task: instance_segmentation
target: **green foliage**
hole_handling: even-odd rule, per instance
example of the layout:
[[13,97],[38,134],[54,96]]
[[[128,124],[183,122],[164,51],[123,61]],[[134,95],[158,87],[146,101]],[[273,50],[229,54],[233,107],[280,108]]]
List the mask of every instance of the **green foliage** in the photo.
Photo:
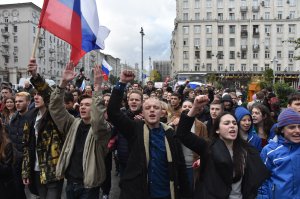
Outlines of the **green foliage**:
[[161,77],[160,73],[156,70],[152,70],[150,76],[150,80],[156,82],[160,82],[161,81]]
[[208,74],[206,78],[207,82],[210,83],[214,84],[216,82],[217,78],[216,74],[212,73],[210,74]]
[[[293,40],[282,41],[285,42],[292,43],[296,45],[295,47],[295,51],[296,50],[300,48],[300,38]],[[293,59],[298,60],[300,60],[300,56],[295,56],[295,54]]]
[[216,89],[219,90],[223,89],[223,85],[222,84],[218,82],[214,82],[213,84]]
[[274,76],[273,74],[273,70],[270,68],[269,68],[265,70],[263,74],[263,75],[265,82],[270,83],[272,84]]
[[280,106],[282,107],[286,107],[287,105],[287,103],[288,99],[287,99],[290,94],[296,92],[296,90],[289,85],[290,84],[280,82],[276,82],[278,83],[275,83],[274,88],[276,95],[280,101]]

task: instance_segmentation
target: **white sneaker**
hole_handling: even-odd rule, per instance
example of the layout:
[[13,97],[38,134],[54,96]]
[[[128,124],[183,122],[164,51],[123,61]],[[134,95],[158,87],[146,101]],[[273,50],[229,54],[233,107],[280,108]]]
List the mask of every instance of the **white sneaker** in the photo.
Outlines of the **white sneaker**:
[[109,196],[108,195],[104,195],[103,194],[102,199],[109,199]]

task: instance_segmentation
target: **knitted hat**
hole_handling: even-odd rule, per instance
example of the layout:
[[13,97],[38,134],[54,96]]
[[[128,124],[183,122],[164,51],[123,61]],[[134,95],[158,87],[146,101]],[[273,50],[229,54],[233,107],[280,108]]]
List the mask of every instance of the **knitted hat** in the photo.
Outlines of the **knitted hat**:
[[288,108],[283,111],[282,111],[278,117],[278,124],[277,126],[278,128],[286,126],[292,124],[300,124],[300,114],[294,110],[290,108]]

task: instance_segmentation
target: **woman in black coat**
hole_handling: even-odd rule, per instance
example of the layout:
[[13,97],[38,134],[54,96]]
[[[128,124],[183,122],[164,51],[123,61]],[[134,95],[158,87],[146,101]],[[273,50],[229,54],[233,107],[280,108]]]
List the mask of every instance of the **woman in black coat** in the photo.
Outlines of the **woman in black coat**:
[[0,194],[1,198],[10,199],[14,199],[15,197],[14,192],[15,194],[15,186],[13,170],[13,146],[11,142],[10,142],[8,138],[1,120],[0,121]]
[[270,174],[261,160],[258,152],[239,137],[238,132],[238,127],[236,119],[231,113],[225,112],[218,117],[214,125],[214,135],[212,140],[208,141],[198,137],[192,133],[190,131],[193,124],[195,115],[197,114],[199,109],[207,103],[208,99],[206,96],[197,96],[194,102],[193,107],[187,115],[182,114],[177,131],[177,135],[184,145],[200,155],[201,161],[200,175],[195,187],[194,198],[217,199],[229,199],[233,198],[242,199],[253,199],[256,197],[258,189],[264,181]]

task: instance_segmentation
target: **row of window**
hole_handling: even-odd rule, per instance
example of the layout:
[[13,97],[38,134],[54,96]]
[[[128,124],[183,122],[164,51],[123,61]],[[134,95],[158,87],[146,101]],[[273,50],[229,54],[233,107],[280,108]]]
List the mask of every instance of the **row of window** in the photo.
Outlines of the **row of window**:
[[[252,0],[252,6],[260,6],[260,5],[265,7],[276,6],[280,7],[285,6],[287,4],[291,6],[296,6],[296,1],[298,0],[262,0],[260,4],[260,1],[258,0]],[[191,4],[190,6],[189,0],[183,0],[183,7],[184,9],[188,9],[190,7],[198,9],[202,7],[201,5],[201,1],[205,3],[205,7],[207,8],[211,8],[216,5],[214,5],[214,0],[190,0]],[[228,5],[229,8],[233,8],[236,7],[237,3],[240,3],[241,6],[247,6],[249,2],[250,1],[244,0],[229,0],[229,3],[228,0],[217,0],[217,8],[222,9],[220,8],[224,8],[224,5]],[[193,5],[192,6],[192,1],[195,4]]]
[[[261,15],[260,17],[259,13],[252,13],[252,20],[257,20],[262,19],[266,20],[273,19],[295,19],[296,17],[296,11],[291,11],[288,13],[290,14],[285,17],[284,18],[283,11],[277,11],[277,15],[273,17],[271,17],[271,13],[269,12],[264,12],[264,15]],[[224,14],[222,13],[218,13],[216,18],[213,16],[212,12],[206,12],[206,14],[205,19],[208,20],[218,19],[219,20],[224,20]],[[249,18],[246,12],[241,12],[240,18],[241,20],[245,20],[249,19]],[[227,21],[228,20],[235,20],[236,18],[236,17],[235,13],[231,12],[228,15]],[[201,17],[200,12],[196,12],[195,14],[194,12],[194,20],[201,20]],[[183,13],[183,20],[189,20],[189,13]],[[202,17],[203,19],[205,18],[203,17]]]
[[[226,67],[225,70],[223,64],[218,64],[217,69],[217,71],[237,71],[235,70],[246,71],[247,69],[247,65],[245,64],[241,64],[241,66],[236,68],[235,64],[229,64],[229,68]],[[212,71],[212,65],[211,63],[207,63],[205,66],[204,62],[201,66],[201,64],[195,64],[194,69],[196,71]],[[252,71],[263,71],[269,68],[272,68],[273,70],[273,66],[270,67],[270,64],[266,64],[263,66],[259,67],[258,64],[253,64],[252,67],[253,68],[249,70]],[[282,67],[281,64],[276,64],[275,69],[275,71],[282,71]],[[293,71],[293,67],[294,68],[292,64],[288,64],[288,68],[287,66],[284,70],[289,71]],[[183,64],[183,71],[185,71],[189,70],[189,65],[187,64]]]
[[[288,32],[292,34],[296,33],[296,24],[288,24]],[[283,33],[284,27],[285,27],[284,24],[277,24],[276,27],[276,32],[279,33]],[[200,34],[201,32],[201,26],[199,25],[194,25],[193,28],[194,34]],[[208,34],[212,34],[213,25],[206,25],[205,28],[205,33]],[[230,25],[228,26],[229,30],[229,34],[235,34],[236,32],[236,25]],[[224,27],[223,25],[219,25],[218,27],[217,25],[218,33],[219,34],[224,34]],[[253,33],[253,34],[258,33],[259,33],[259,25],[253,25],[252,29]],[[265,33],[270,33],[272,25],[264,25]],[[183,34],[189,34],[189,32],[190,26],[183,26]],[[241,31],[243,32],[247,32],[248,30],[248,26],[246,25],[241,25]]]
[[[229,51],[229,59],[237,59],[235,58],[247,59],[247,52],[245,51],[238,52],[234,51]],[[215,55],[211,52],[213,51],[206,51],[206,59],[213,59],[211,58]],[[216,57],[218,59],[223,59],[224,57],[224,52],[222,51],[218,51]],[[292,62],[294,57],[294,51],[288,51],[288,57],[290,60],[290,62]],[[195,52],[194,50],[194,58],[196,59],[200,59],[200,51],[196,50]],[[189,51],[183,51],[183,59],[189,59]],[[277,51],[276,53],[276,57],[279,59],[281,59],[283,58],[282,53],[282,51]],[[259,53],[257,52],[253,52],[252,54],[252,58],[255,59],[259,59]],[[270,59],[270,51],[265,51],[264,56],[265,59]]]

